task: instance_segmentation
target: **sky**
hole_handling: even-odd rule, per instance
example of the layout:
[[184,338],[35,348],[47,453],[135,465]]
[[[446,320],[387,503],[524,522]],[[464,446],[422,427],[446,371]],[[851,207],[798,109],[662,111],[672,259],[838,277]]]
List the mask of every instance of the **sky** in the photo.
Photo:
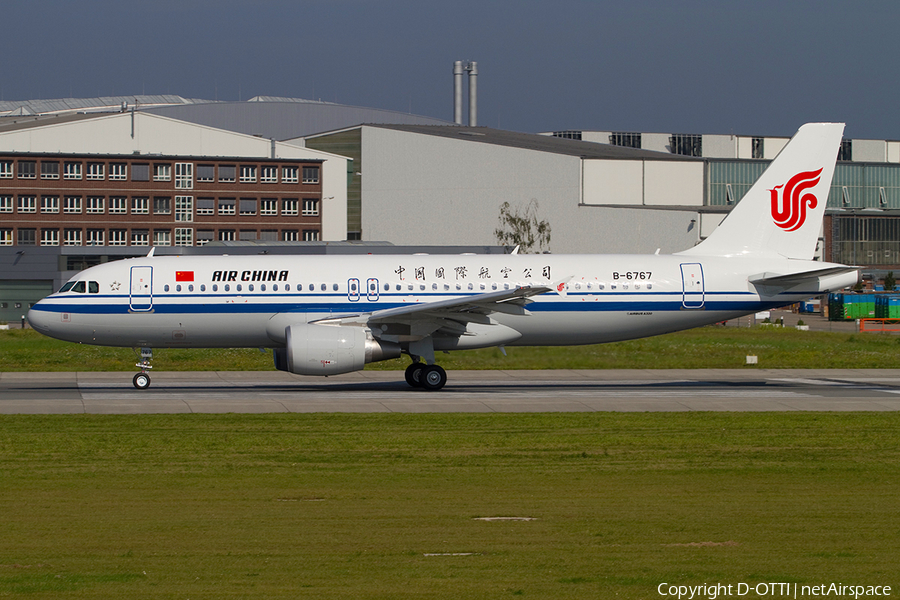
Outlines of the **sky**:
[[453,119],[452,70],[454,60],[478,62],[478,125],[524,132],[584,130],[789,136],[805,121],[845,121],[847,138],[900,139],[898,58],[900,54],[900,2],[884,0],[839,1],[589,0],[459,0],[455,2],[352,0],[42,0],[38,2],[4,2],[0,18],[0,100],[14,100],[147,94],[175,94],[192,99],[245,100],[258,95],[306,98]]

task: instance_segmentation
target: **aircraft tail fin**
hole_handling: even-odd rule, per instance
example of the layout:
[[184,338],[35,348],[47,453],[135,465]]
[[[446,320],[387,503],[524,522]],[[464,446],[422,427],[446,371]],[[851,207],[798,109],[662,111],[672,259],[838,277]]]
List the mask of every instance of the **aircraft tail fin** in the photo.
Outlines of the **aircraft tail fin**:
[[767,168],[756,182],[709,237],[696,246],[677,254],[716,256],[763,255],[809,260],[813,258],[824,215],[838,151],[843,133],[844,123],[810,123],[803,125]]

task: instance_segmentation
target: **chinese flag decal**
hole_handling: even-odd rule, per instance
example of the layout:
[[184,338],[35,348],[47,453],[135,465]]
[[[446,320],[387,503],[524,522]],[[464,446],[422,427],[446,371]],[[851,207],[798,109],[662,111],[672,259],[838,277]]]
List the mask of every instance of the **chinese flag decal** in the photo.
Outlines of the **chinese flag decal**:
[[194,271],[176,271],[175,276],[175,282],[194,282]]

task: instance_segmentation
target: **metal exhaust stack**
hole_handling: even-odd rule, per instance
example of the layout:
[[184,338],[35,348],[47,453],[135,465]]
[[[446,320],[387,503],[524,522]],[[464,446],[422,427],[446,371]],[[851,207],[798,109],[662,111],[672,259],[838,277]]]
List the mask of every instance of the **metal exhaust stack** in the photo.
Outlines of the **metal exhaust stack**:
[[466,68],[469,74],[469,127],[477,127],[477,62],[473,61],[470,61]]
[[463,124],[462,110],[463,112],[462,98],[463,94],[462,90],[463,82],[463,65],[462,61],[455,61],[453,70],[454,80],[454,121],[458,126]]

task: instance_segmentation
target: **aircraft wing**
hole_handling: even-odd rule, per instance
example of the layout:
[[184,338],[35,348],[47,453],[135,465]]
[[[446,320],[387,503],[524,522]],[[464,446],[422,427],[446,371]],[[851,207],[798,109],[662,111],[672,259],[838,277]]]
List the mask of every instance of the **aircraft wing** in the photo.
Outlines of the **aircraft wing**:
[[464,322],[488,322],[487,315],[496,312],[519,315],[530,314],[525,308],[531,296],[547,293],[556,289],[548,286],[528,286],[507,290],[496,291],[432,302],[418,303],[365,313],[327,318],[316,322],[342,323],[347,324],[364,322],[368,324],[409,323],[416,320],[449,319]]

